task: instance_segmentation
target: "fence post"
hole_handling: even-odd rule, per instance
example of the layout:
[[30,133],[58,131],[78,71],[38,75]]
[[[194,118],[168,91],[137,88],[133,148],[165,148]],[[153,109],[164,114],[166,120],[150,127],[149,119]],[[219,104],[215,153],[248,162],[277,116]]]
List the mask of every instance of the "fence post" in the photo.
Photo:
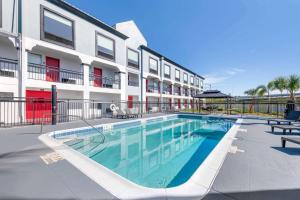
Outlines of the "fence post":
[[57,92],[56,85],[52,85],[51,89],[52,91],[52,125],[56,125],[57,123]]
[[279,116],[279,103],[277,101],[277,119]]

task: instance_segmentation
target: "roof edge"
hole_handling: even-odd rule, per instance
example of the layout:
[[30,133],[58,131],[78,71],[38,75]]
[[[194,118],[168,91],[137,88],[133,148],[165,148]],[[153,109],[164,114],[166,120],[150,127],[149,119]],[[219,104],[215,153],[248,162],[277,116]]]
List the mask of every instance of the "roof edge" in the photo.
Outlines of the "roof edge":
[[128,39],[128,36],[118,31],[114,28],[113,27],[106,24],[95,17],[79,9],[67,2],[63,0],[45,0],[47,1],[77,16],[88,21],[89,22],[111,33],[125,40]]
[[158,57],[163,58],[168,62],[184,70],[189,72],[194,75],[197,76],[202,79],[204,80],[206,79],[202,76],[198,74],[183,66],[162,55],[156,51],[152,49],[149,48],[149,47],[142,45],[141,44],[141,49],[143,49],[149,52]]

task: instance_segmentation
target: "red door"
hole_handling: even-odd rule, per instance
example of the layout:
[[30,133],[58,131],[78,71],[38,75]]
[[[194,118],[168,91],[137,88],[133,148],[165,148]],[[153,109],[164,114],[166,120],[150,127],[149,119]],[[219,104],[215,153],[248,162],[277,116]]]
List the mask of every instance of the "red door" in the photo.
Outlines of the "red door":
[[95,75],[94,79],[95,77],[94,82],[94,86],[97,87],[102,87],[102,69],[98,68],[94,68],[94,77]]
[[54,82],[58,82],[59,80],[59,75],[60,63],[59,59],[48,57],[46,57],[46,81]]
[[181,109],[181,102],[179,98],[178,101],[178,108]]
[[184,101],[185,108],[187,108],[187,100]]
[[128,96],[128,108],[133,108],[133,96]]
[[169,99],[169,108],[171,111],[172,103],[172,99]]
[[49,122],[51,118],[51,112],[52,114],[51,107],[52,107],[51,98],[52,94],[51,91],[42,91],[26,90],[26,119],[28,122],[37,123],[41,123],[43,118],[44,118],[44,122]]

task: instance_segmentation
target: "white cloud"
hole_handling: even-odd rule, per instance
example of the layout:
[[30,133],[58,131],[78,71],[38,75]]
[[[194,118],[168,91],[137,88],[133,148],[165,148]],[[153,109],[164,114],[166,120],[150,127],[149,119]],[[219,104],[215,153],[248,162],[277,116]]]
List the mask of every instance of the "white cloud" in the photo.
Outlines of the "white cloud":
[[239,73],[241,73],[245,71],[244,69],[236,68],[233,68],[229,69],[226,73],[229,75],[233,76]]
[[208,74],[204,76],[205,78],[205,84],[215,85],[219,85],[228,79],[232,78],[232,77],[244,72],[246,70],[239,68],[231,68],[227,70],[226,69],[224,74],[223,72],[222,75],[218,73],[219,74]]
[[229,78],[230,77],[225,76],[211,75],[206,75],[204,76],[205,80],[205,83],[208,84],[217,84],[222,82]]

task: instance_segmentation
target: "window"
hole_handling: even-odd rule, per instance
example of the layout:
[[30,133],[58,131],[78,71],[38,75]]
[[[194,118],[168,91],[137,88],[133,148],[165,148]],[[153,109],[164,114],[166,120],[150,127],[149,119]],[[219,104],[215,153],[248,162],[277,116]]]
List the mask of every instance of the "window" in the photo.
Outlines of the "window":
[[97,44],[96,49],[96,54],[97,56],[111,60],[115,60],[115,41],[113,39],[109,38],[108,37],[98,33],[96,37]]
[[2,0],[0,0],[0,28],[2,28]]
[[138,68],[139,70],[139,53],[136,51],[129,49],[128,48],[127,55],[128,53],[127,58],[127,63],[128,61],[127,65],[131,67]]
[[203,88],[203,80],[201,80],[200,83],[200,87]]
[[152,73],[158,74],[158,61],[152,58],[149,58],[149,71]]
[[134,74],[128,73],[128,86],[139,87],[139,76]]
[[70,20],[60,15],[50,11],[44,8],[42,8],[42,12],[41,39],[44,40],[55,43],[56,44],[74,48],[74,26],[73,21]]
[[194,85],[194,77],[192,76],[191,75],[190,80],[191,85]]
[[13,100],[14,94],[10,92],[0,92],[0,99],[11,100]]
[[184,83],[188,83],[188,74],[186,73],[184,73]]
[[198,86],[199,86],[199,79],[197,77],[195,80],[195,85]]
[[40,65],[42,64],[42,56],[37,54],[29,53],[28,54],[28,63]]
[[170,66],[165,64],[164,67],[164,77],[170,78]]
[[175,79],[178,81],[180,81],[180,71],[177,69],[175,69]]

